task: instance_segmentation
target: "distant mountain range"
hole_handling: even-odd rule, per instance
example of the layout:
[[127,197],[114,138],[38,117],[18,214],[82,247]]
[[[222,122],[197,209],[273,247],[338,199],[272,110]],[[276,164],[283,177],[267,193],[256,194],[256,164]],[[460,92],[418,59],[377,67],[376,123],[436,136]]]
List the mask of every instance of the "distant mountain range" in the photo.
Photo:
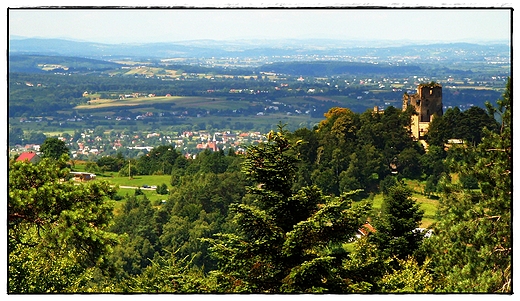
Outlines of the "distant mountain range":
[[488,56],[495,56],[510,57],[510,46],[507,42],[492,44],[450,43],[442,44],[405,44],[401,42],[393,46],[387,42],[376,42],[372,43],[356,41],[340,41],[324,39],[294,40],[246,40],[228,41],[200,40],[169,43],[119,44],[109,44],[59,39],[50,39],[11,37],[8,47],[10,55],[20,54],[66,56],[73,56],[109,60],[121,58],[137,58],[156,59],[177,57],[182,58],[190,58],[235,57],[239,58],[254,57],[276,57],[299,56],[349,56],[356,57],[371,56],[383,59],[398,56],[410,56],[438,54],[448,57],[463,50],[469,57],[477,55],[481,57]]

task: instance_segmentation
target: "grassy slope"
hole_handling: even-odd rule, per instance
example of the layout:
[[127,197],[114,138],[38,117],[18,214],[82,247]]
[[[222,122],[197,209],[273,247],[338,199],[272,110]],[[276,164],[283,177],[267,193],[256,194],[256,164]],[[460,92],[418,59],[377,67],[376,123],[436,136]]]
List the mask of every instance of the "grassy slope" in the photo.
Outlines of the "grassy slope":
[[[438,200],[430,199],[425,196],[420,194],[414,193],[411,198],[415,199],[419,204],[421,209],[424,210],[424,215],[422,220],[421,227],[427,228],[433,224],[436,220],[436,215],[438,204]],[[374,197],[373,204],[374,212],[378,212],[381,207],[383,200],[383,194],[379,194]]]
[[[157,186],[163,183],[167,185],[169,190],[173,187],[169,184],[170,180],[170,175],[143,175],[141,176],[137,176],[131,179],[127,177],[121,177],[117,176],[111,177],[98,177],[98,179],[107,180],[115,185],[124,186],[142,187],[144,185]],[[414,199],[419,203],[421,209],[424,210],[424,215],[421,226],[426,228],[433,224],[436,220],[436,214],[439,201],[435,199],[432,199],[420,193],[421,183],[414,181],[407,181],[407,185],[414,190],[412,197]],[[142,190],[152,202],[156,200],[168,199],[166,195],[159,195],[153,190]],[[383,201],[383,194],[376,194],[373,200],[373,206],[375,213],[379,210]],[[123,196],[126,194],[133,194],[133,189],[119,188],[118,194]]]
[[[424,184],[417,181],[406,180],[407,186],[413,190],[412,199],[416,200],[422,210],[424,210],[424,213],[421,225],[421,227],[427,228],[432,225],[436,221],[436,217],[437,209],[439,205],[439,201],[437,199],[429,198],[422,194]],[[373,203],[373,208],[376,213],[381,207],[383,200],[383,195],[380,193],[374,196]]]
[[155,104],[171,104],[178,107],[191,108],[220,109],[236,109],[245,108],[248,106],[248,102],[242,102],[227,100],[225,98],[209,97],[172,96],[170,97],[162,96],[157,96],[155,97],[145,97],[121,99],[101,99],[91,100],[89,104],[79,105],[74,108],[76,110],[82,110],[105,109],[149,105],[153,106]]

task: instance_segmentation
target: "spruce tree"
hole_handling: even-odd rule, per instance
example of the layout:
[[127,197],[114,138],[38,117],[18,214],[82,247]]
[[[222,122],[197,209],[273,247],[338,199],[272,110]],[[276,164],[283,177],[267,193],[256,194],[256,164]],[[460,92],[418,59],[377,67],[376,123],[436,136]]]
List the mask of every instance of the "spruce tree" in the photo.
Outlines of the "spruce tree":
[[403,259],[412,254],[419,247],[423,234],[414,230],[420,226],[424,211],[420,209],[419,204],[413,199],[411,190],[401,183],[399,183],[394,186],[390,187],[384,198],[381,211],[374,221],[374,225],[376,232],[369,236],[371,242],[375,243],[382,257],[395,257]]
[[338,197],[324,196],[320,190],[312,185],[293,192],[292,188],[295,180],[297,157],[283,127],[279,126],[278,132],[271,131],[267,136],[267,142],[248,148],[243,166],[243,170],[252,184],[249,188],[249,195],[244,203],[231,205],[230,209],[234,215],[233,220],[237,230],[233,233],[221,233],[215,238],[209,240],[212,253],[218,261],[218,270],[213,272],[213,276],[217,278],[220,290],[226,292],[270,293],[292,292],[346,292],[348,281],[341,264],[341,248],[354,234],[363,223],[370,206],[367,202],[353,204],[348,193]]

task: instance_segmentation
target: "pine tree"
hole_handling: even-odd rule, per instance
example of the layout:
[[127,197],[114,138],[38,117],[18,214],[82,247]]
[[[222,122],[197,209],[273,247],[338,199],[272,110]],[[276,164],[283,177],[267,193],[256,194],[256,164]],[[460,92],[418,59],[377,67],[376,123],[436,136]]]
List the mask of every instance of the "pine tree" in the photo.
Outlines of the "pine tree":
[[9,167],[8,228],[8,251],[9,255],[8,292],[15,293],[67,292],[81,290],[82,285],[90,280],[89,274],[94,267],[101,267],[107,272],[106,258],[116,241],[116,235],[106,231],[112,220],[113,208],[107,201],[115,192],[106,182],[98,181],[82,185],[78,185],[66,180],[69,170],[59,166],[65,166],[68,159],[64,156],[57,161],[47,158],[36,164],[25,162],[14,162]]
[[497,131],[484,130],[482,141],[477,147],[468,146],[460,149],[466,161],[451,161],[452,171],[462,176],[473,176],[478,182],[478,189],[465,188],[459,183],[444,183],[444,189],[440,202],[440,219],[435,230],[436,235],[428,243],[432,253],[434,271],[438,281],[438,292],[468,292],[511,293],[512,247],[511,209],[512,201],[512,138],[511,125],[512,121],[511,108],[511,85],[509,81],[502,99],[497,101],[497,107],[486,104],[491,116],[498,115],[501,123]]
[[213,254],[218,261],[219,269],[212,274],[219,280],[220,290],[227,292],[273,293],[288,292],[345,292],[348,281],[341,264],[341,245],[348,241],[363,222],[371,206],[367,203],[353,204],[348,194],[344,194],[340,197],[326,197],[317,187],[305,187],[297,191],[291,190],[295,180],[297,158],[282,126],[278,132],[271,131],[267,136],[267,142],[249,148],[243,166],[244,172],[253,183],[249,188],[249,202],[238,204],[232,204],[230,209],[234,214],[234,222],[238,230],[233,233],[221,233],[216,238],[209,240]]
[[418,249],[421,240],[423,235],[413,230],[419,227],[424,212],[419,208],[419,204],[411,197],[412,193],[410,189],[400,183],[388,188],[388,192],[384,197],[380,215],[375,219],[374,224],[376,231],[369,238],[377,246],[381,256],[386,257],[391,257],[395,256],[401,259],[404,259]]

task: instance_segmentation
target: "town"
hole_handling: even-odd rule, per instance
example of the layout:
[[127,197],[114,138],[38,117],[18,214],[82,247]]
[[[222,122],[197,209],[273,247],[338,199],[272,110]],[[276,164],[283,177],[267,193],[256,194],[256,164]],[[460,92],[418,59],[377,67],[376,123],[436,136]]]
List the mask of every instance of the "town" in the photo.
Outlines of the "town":
[[[223,132],[193,131],[188,131],[181,133],[175,133],[153,132],[149,133],[139,132],[131,134],[119,133],[112,131],[105,134],[92,129],[86,129],[82,132],[77,132],[72,135],[65,133],[56,138],[64,142],[69,149],[71,158],[75,160],[95,161],[100,157],[115,154],[120,151],[124,156],[132,158],[140,157],[148,152],[155,147],[161,145],[172,145],[180,152],[189,158],[195,158],[197,153],[206,149],[214,151],[222,150],[227,152],[231,150],[237,153],[243,153],[248,145],[255,144],[267,140],[261,132],[233,132],[229,131]],[[13,146],[9,151],[13,154],[17,154],[25,152],[34,152],[39,153],[40,149],[40,144],[30,144],[22,145],[18,144]]]

